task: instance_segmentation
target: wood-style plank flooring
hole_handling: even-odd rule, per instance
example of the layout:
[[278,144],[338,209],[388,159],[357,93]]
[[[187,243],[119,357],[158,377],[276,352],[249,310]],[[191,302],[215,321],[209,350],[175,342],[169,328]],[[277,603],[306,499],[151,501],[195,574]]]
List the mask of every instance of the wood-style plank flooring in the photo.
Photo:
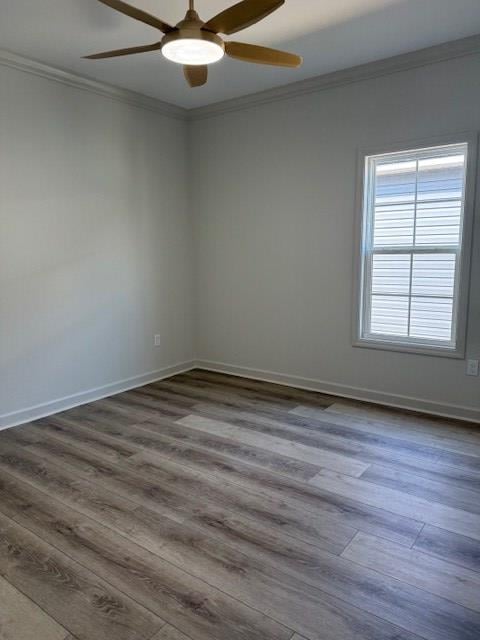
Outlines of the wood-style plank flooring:
[[480,640],[480,426],[385,409],[292,388],[204,371],[196,370],[0,433],[0,640]]

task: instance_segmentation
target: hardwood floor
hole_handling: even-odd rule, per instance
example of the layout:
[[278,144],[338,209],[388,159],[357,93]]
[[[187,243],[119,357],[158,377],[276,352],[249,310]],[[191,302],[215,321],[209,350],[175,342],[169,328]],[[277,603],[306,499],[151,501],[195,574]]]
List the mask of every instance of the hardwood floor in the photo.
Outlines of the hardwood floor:
[[430,418],[267,383],[196,370],[0,433],[0,640],[328,640],[480,640],[480,425]]

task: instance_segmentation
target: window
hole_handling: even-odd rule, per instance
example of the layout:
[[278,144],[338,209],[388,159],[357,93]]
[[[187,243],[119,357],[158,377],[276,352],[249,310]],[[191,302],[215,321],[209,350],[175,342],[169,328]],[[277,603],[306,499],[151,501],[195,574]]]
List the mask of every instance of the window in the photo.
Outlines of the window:
[[465,319],[469,252],[467,226],[468,189],[471,174],[469,165],[473,163],[473,142],[451,144],[373,155],[363,155],[363,174],[359,293],[357,297],[358,309],[356,343],[360,346],[372,346],[412,351],[433,351],[461,357],[464,347]]

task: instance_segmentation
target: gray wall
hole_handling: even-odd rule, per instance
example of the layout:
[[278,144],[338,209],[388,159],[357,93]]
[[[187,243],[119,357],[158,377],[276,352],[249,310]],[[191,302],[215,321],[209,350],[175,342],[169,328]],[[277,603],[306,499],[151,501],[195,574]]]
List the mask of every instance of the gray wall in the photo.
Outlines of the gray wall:
[[[16,412],[193,359],[192,228],[185,188],[187,181],[187,130],[184,122],[13,69],[0,68],[0,425],[29,415]],[[153,334],[161,333],[162,347],[153,348]]]
[[[480,378],[466,378],[464,361],[353,348],[351,344],[353,227],[357,147],[480,129],[480,56],[471,56],[191,123],[189,136],[185,122],[20,71],[0,66],[0,427],[142,381],[196,357],[219,366],[226,362],[227,369],[272,377],[344,393],[459,414],[475,408],[480,418]],[[480,357],[480,217],[477,213],[469,319],[468,356]],[[161,333],[162,347],[153,348],[153,334]]]
[[[470,56],[198,121],[192,125],[192,138],[197,254],[198,355],[202,360],[277,373],[320,381],[316,386],[359,396],[384,399],[401,404],[460,414],[465,406],[480,410],[480,379],[465,377],[465,362],[445,358],[352,348],[351,334],[356,153],[362,147],[480,129],[480,56]],[[480,217],[477,210],[468,339],[468,356],[480,357]]]

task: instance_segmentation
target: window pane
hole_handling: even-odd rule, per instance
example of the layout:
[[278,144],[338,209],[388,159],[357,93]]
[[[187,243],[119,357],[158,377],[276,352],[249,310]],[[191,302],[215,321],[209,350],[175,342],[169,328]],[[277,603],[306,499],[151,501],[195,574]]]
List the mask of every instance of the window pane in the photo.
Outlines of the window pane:
[[396,297],[372,295],[371,302],[371,309],[370,332],[376,334],[380,334],[394,336],[408,336],[408,327],[409,297]]
[[445,299],[413,297],[411,304],[410,337],[423,338],[447,341],[451,340],[452,334],[453,299]]
[[456,154],[419,160],[418,169],[417,220],[416,226],[415,245],[420,246],[430,245],[457,246],[460,240],[461,212],[463,199],[464,186],[465,154]]
[[383,255],[373,255],[372,268],[372,294],[386,294],[409,295],[410,291],[410,276],[411,256],[402,254],[396,255],[391,254]]
[[416,233],[416,246],[433,246],[437,245],[450,246],[458,246],[460,240],[461,218],[461,202],[456,201],[442,203],[432,202],[418,203],[417,208]]
[[373,245],[377,247],[410,246],[413,244],[414,232],[415,199],[416,191],[416,162],[409,161],[390,163],[375,163],[375,193],[374,232]]
[[412,295],[429,296],[438,296],[453,297],[454,293],[455,278],[456,256],[452,254],[422,254],[413,256]]

